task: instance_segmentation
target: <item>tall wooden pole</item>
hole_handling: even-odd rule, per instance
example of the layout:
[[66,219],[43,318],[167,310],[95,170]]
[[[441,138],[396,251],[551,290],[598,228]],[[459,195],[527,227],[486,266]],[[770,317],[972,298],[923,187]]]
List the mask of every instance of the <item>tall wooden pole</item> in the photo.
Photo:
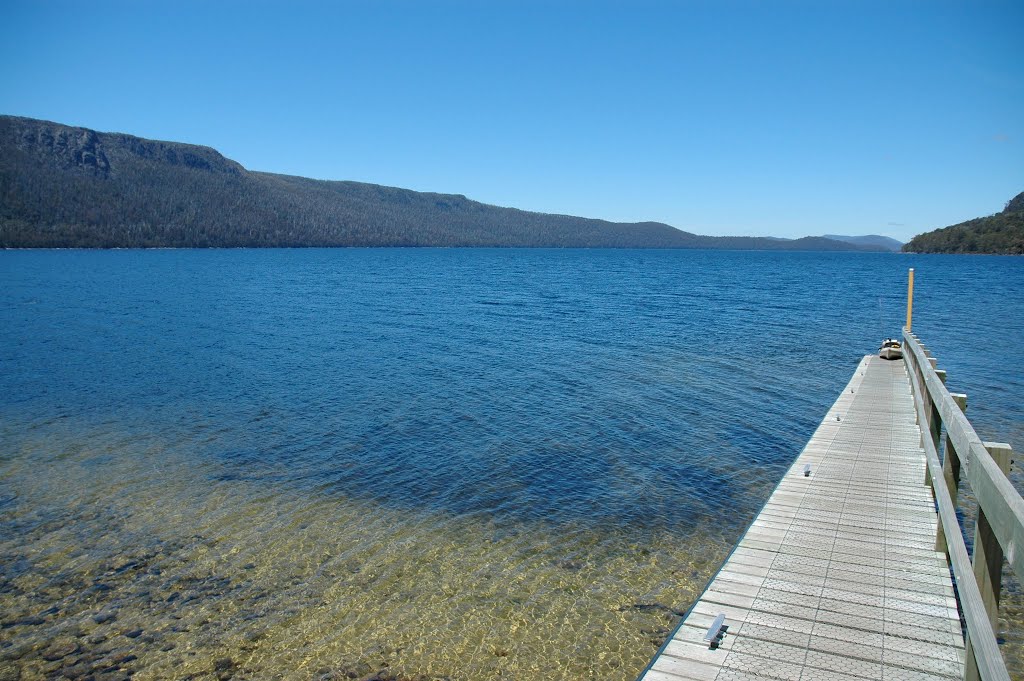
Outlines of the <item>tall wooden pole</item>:
[[907,308],[906,319],[906,328],[907,332],[910,332],[912,328],[913,294],[914,284],[914,268],[910,268],[908,278]]

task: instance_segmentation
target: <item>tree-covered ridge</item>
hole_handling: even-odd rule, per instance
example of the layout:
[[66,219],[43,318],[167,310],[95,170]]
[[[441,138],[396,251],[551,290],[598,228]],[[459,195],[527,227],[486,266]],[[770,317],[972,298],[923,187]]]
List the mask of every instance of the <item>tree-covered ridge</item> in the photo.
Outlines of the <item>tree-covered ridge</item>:
[[1024,191],[1009,201],[1002,212],[939,229],[916,236],[904,246],[903,251],[922,253],[949,253],[1024,254]]
[[106,133],[27,118],[0,116],[0,247],[242,247],[345,246],[627,247],[804,250],[867,250],[858,246],[816,237],[794,240],[742,237],[707,237],[684,232],[662,223],[619,223],[561,215],[552,215],[486,205],[459,195],[428,193],[355,182],[337,182],[250,171],[208,147],[143,139],[124,134]]

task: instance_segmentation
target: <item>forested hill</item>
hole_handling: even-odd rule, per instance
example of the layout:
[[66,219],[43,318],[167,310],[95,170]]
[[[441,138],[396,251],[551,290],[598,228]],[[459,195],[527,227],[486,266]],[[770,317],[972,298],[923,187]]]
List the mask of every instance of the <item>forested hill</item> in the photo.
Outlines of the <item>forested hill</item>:
[[819,237],[790,240],[743,237],[706,237],[683,232],[668,225],[653,222],[628,224],[560,215],[543,214],[482,204],[458,195],[426,193],[362,183],[327,181],[250,171],[208,147],[149,140],[122,134],[106,133],[27,118],[0,116],[0,247],[275,247],[298,246],[437,246],[706,248],[794,250],[872,250]]
[[915,236],[912,240],[903,247],[904,251],[922,253],[975,253],[998,254],[1024,254],[1024,191],[1009,201],[1002,212],[968,221]]

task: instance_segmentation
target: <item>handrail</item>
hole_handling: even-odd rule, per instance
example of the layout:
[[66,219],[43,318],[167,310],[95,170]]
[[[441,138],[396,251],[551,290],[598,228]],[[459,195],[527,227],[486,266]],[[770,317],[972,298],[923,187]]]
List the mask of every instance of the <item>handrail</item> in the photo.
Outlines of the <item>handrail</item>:
[[[1005,681],[1009,679],[993,629],[993,620],[976,577],[979,569],[971,564],[960,530],[954,502],[939,457],[935,437],[939,430],[936,416],[948,434],[946,458],[959,455],[968,481],[978,501],[979,516],[983,516],[1017,576],[1024,576],[1024,515],[1024,501],[995,461],[946,387],[916,336],[904,328],[904,357],[910,376],[915,406],[940,521],[940,529],[945,527],[945,543],[957,585],[968,634],[968,657],[965,669],[968,676],[973,676],[972,663],[976,663],[976,671],[982,681]],[[975,541],[975,559],[979,559],[979,544]]]
[[1016,575],[1024,579],[1024,500],[997,465],[965,416],[928,362],[918,339],[913,334],[905,335],[905,346],[910,349],[917,367],[929,369],[924,374],[928,394],[939,413],[948,436],[963,462],[968,480],[981,508],[985,511]]

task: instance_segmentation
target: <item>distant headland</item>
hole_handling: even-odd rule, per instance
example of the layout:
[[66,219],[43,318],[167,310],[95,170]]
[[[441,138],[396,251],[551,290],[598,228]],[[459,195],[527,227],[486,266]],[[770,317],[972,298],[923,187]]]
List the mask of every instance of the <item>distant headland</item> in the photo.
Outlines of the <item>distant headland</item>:
[[657,222],[623,223],[563,215],[545,214],[483,204],[459,195],[429,193],[349,181],[327,181],[248,170],[209,147],[147,139],[20,117],[0,116],[0,248],[315,247],[390,246],[421,247],[556,247],[867,251],[897,250],[892,244],[865,237],[806,237],[798,239],[700,236]]

